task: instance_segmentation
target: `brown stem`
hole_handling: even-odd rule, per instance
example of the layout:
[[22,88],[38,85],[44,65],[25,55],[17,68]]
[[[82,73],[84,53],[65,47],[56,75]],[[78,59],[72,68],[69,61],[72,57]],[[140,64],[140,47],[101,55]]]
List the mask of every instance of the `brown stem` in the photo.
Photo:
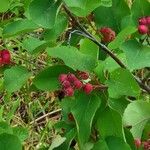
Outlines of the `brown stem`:
[[[78,22],[77,18],[74,17],[70,11],[69,11],[65,5],[63,5],[63,7],[65,11],[75,24],[78,29],[80,29],[83,33],[84,34],[85,34],[87,38],[88,38],[92,41],[97,45],[112,58],[114,59],[119,66],[125,69],[127,69],[127,68],[123,62],[113,53],[103,44],[98,41],[96,40],[98,39],[94,39],[96,38],[92,36],[94,35],[92,35]],[[138,78],[133,75],[133,76],[138,83],[140,87],[149,93],[150,93],[150,87],[149,87],[142,83],[142,81]]]

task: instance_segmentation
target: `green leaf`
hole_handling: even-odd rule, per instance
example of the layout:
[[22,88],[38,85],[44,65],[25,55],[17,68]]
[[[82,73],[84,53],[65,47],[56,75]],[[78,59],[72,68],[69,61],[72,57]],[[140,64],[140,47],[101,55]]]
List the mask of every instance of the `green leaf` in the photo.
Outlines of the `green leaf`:
[[77,48],[70,46],[66,47],[68,46],[62,46],[58,47],[52,48],[47,48],[47,51],[48,55],[52,56],[53,57],[57,57],[63,60],[65,64],[75,70],[88,71],[92,71],[96,66],[96,59],[95,59],[91,56],[83,54],[80,52],[79,52]]
[[122,116],[123,116],[124,111],[129,103],[129,101],[126,101],[128,100],[124,97],[123,97],[116,99],[110,98],[108,99],[108,103],[110,107],[116,111]]
[[123,127],[122,122],[122,118],[120,114],[113,110],[107,107],[104,111],[99,114],[99,117],[97,122],[97,126],[100,134],[103,139],[104,137],[104,139],[109,136],[114,136],[119,137],[123,139],[124,137]]
[[[107,57],[103,63],[104,67],[104,70],[107,71],[112,72],[117,69],[120,68],[120,67],[116,61],[111,57],[109,57],[111,56]],[[124,53],[120,53],[120,54],[116,56],[126,65],[127,64],[125,54]]]
[[130,129],[124,128],[125,137],[127,142],[130,146],[132,150],[138,150],[136,148],[134,139],[131,132],[128,130]]
[[17,136],[20,140],[21,142],[25,142],[23,141],[26,140],[28,137],[28,132],[27,128],[19,127],[14,127],[13,130],[13,134]]
[[134,139],[137,138],[141,138],[142,133],[145,126],[148,121],[150,121],[150,103],[149,103],[145,101],[135,101],[128,105],[128,106],[125,110],[123,117],[123,121],[125,126],[132,126],[131,130],[130,130],[133,135]]
[[17,136],[9,134],[3,133],[4,134],[0,134],[0,149],[3,150],[22,150],[22,146],[20,141],[17,137]]
[[136,20],[133,20],[131,13],[130,15],[123,17],[121,23],[121,29],[123,29],[129,26],[133,26],[131,27],[136,26],[134,22]]
[[59,6],[59,2],[55,2],[55,0],[33,0],[30,5],[29,8],[29,10],[30,16],[35,23],[42,27],[47,28],[52,28],[54,26],[57,12],[57,10]]
[[66,138],[64,137],[59,136],[61,135],[57,135],[55,139],[53,140],[51,145],[49,149],[47,150],[54,150],[52,149],[56,148],[65,142]]
[[72,108],[76,105],[75,101],[72,101],[72,97],[66,97],[62,100],[64,101],[61,101],[61,106],[63,109],[62,110],[63,120],[67,122],[68,123],[69,122],[68,118],[68,114],[71,112]]
[[35,24],[30,20],[24,19],[20,19],[22,20],[15,21],[6,25],[4,28],[3,32],[3,36],[6,38],[17,35],[23,33],[29,32],[34,30],[40,27]]
[[9,8],[10,4],[9,0],[1,0],[0,3],[1,7],[0,5],[0,11],[1,13],[7,11]]
[[76,129],[74,129],[70,130],[70,131],[66,133],[65,138],[66,136],[66,140],[63,142],[65,143],[63,143],[57,148],[54,149],[57,150],[70,150],[70,146],[73,139],[75,138],[76,134]]
[[4,133],[12,134],[13,132],[12,128],[5,122],[0,122],[0,136],[3,132]]
[[95,142],[94,148],[91,150],[109,150],[109,149],[106,142],[103,140],[99,140],[96,144]]
[[144,46],[136,41],[137,40],[130,40],[126,42],[121,46],[121,48],[125,53],[127,61],[127,63],[128,67],[132,70],[139,69],[141,69],[145,67],[150,67],[150,48],[148,46]]
[[23,42],[23,46],[29,53],[33,54],[37,54],[44,50],[49,44],[49,42],[39,40],[39,39],[32,37],[29,38],[24,40]]
[[114,41],[111,42],[108,46],[109,49],[115,49],[119,48],[122,44],[122,43],[126,42],[125,41],[129,36],[137,31],[137,27],[129,26],[127,27],[120,32],[117,36]]
[[95,95],[92,94],[90,95],[81,94],[76,97],[76,104],[71,111],[75,119],[76,124],[77,128],[78,137],[79,141],[79,146],[81,149],[85,146],[84,145],[88,140],[91,132],[92,122],[96,112],[100,105],[101,101],[99,97]]
[[12,92],[14,92],[20,89],[26,82],[31,75],[27,70],[27,69],[21,66],[17,66],[13,67],[9,69],[5,70],[4,75],[4,85],[7,91],[11,93]]
[[64,1],[69,8],[69,10],[71,10],[75,15],[80,16],[84,16],[84,17],[88,15],[90,13],[96,8],[101,5],[101,0],[91,0],[93,1],[89,0],[84,1],[86,0],[75,0],[77,1],[64,0]]
[[101,0],[101,6],[107,7],[111,7],[112,5],[112,0]]
[[47,91],[53,91],[58,89],[59,87],[59,83],[58,79],[59,75],[65,73],[71,72],[73,71],[69,68],[65,66],[61,65],[59,66],[53,66],[46,69],[41,72],[37,75],[33,81],[33,84],[39,89]]
[[97,8],[94,12],[96,24],[98,27],[102,26],[106,26],[111,28],[115,30],[115,31],[119,31],[121,26],[121,21],[123,17],[128,15],[130,14],[130,10],[128,6],[127,7],[127,3],[123,0],[112,0],[112,7],[107,7],[101,6]]
[[51,28],[53,29],[49,29],[44,32],[44,38],[47,42],[48,39],[49,41],[56,40],[61,33],[64,32],[65,28],[66,29],[68,22],[66,21],[68,21],[66,16],[63,14],[59,14],[56,19],[56,21],[53,27]]
[[124,95],[136,97],[139,96],[140,92],[140,88],[130,72],[127,70],[120,68],[118,69],[117,69],[110,74],[110,78],[107,82],[109,95],[111,98],[117,98],[121,96],[125,96]]
[[94,43],[90,40],[88,39],[81,39],[80,42],[80,51],[84,54],[86,54],[91,56],[95,58],[96,59],[98,59],[99,53],[99,47]]
[[104,140],[100,140],[97,142],[92,150],[131,150],[128,144],[126,143],[120,138],[114,136],[110,136],[108,137]]
[[108,146],[109,150],[131,150],[128,144],[124,142],[124,140],[120,138],[113,136],[109,136],[111,137],[108,137],[105,139]]

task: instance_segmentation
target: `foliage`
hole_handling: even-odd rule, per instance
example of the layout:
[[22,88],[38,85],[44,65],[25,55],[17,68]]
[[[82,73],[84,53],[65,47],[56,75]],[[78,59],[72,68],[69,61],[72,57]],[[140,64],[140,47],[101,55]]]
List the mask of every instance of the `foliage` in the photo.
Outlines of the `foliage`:
[[78,0],[74,1],[66,0],[1,0],[0,5],[0,100],[0,150],[19,150],[23,149],[56,150],[130,150],[142,149],[147,150],[150,148],[150,84],[149,80],[150,74],[150,4],[149,0]]

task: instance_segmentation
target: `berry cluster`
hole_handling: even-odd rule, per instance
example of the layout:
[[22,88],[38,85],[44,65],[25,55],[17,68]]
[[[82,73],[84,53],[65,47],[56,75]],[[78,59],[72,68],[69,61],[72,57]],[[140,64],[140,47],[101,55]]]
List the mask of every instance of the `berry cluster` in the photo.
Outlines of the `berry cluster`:
[[102,36],[102,42],[107,43],[108,43],[114,40],[116,36],[115,32],[110,28],[106,27],[102,27],[99,31],[101,35],[102,33],[103,38]]
[[150,139],[148,139],[148,140],[143,142],[143,144],[144,150],[150,150]]
[[138,148],[143,147],[144,149],[145,150],[150,150],[150,139],[146,139],[148,140],[142,142],[140,139],[135,139],[135,146]]
[[78,79],[75,75],[70,73],[68,74],[60,74],[59,78],[59,82],[60,82],[62,86],[62,90],[65,94],[65,96],[73,96],[74,94],[74,90],[76,90],[83,89],[83,90],[86,94],[90,94],[93,90],[93,85],[92,85],[89,83],[84,84],[82,81],[83,80],[85,80],[89,78],[89,77],[88,73],[82,72],[77,73],[79,74],[79,78],[81,79]]
[[6,64],[10,64],[11,60],[11,56],[9,51],[7,50],[1,50],[0,53],[0,66]]
[[150,16],[146,16],[148,17],[143,17],[139,19],[139,23],[138,30],[140,34],[149,34],[150,32]]

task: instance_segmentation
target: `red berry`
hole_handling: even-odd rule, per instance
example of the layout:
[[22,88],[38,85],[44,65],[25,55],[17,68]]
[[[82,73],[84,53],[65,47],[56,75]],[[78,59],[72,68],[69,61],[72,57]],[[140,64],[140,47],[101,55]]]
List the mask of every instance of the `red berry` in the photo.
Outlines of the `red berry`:
[[59,77],[59,82],[62,83],[66,80],[67,80],[67,75],[65,74],[61,74]]
[[68,80],[69,81],[73,83],[77,78],[76,77],[74,74],[68,74],[67,78]]
[[139,25],[147,25],[147,21],[146,17],[142,17],[144,18],[140,18],[139,21]]
[[150,25],[150,16],[148,16],[147,18],[146,16],[147,25]]
[[72,87],[69,87],[64,90],[66,96],[73,96],[74,95],[74,91]]
[[99,31],[102,35],[103,36],[102,39],[103,42],[108,43],[114,40],[116,35],[114,31],[110,28],[106,27],[104,27],[99,30]]
[[80,78],[84,80],[87,80],[89,77],[89,73],[80,71],[81,72],[78,72],[79,79]]
[[66,80],[62,83],[63,88],[67,88],[71,86],[70,82]]
[[93,85],[89,83],[86,83],[88,84],[84,85],[83,89],[86,94],[90,94],[93,90]]
[[140,147],[142,143],[140,139],[135,139],[134,142],[136,147],[139,148]]
[[148,27],[144,25],[139,25],[138,28],[138,30],[140,34],[144,34],[148,33]]
[[9,51],[7,50],[2,50],[1,53],[2,63],[5,64],[10,64],[11,56]]
[[73,84],[75,88],[76,89],[80,89],[82,86],[82,82],[78,80],[75,80],[73,83]]
[[3,63],[1,56],[0,59],[0,66],[4,64]]
[[146,141],[143,142],[144,150],[149,150],[150,146],[148,142]]

